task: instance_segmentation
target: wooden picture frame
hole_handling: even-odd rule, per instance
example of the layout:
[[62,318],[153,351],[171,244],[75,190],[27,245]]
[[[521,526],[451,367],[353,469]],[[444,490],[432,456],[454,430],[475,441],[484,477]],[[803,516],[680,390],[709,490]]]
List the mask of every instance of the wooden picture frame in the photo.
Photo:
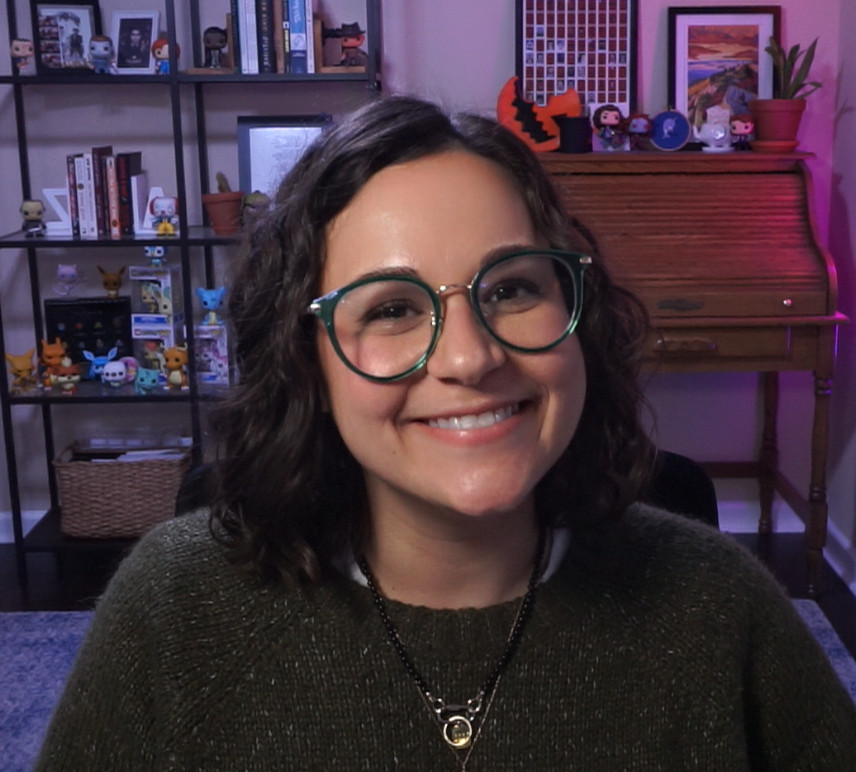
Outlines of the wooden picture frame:
[[116,54],[115,65],[117,74],[154,74],[156,65],[156,60],[151,50],[152,43],[159,37],[159,11],[114,11],[111,18],[111,36]]
[[637,0],[517,0],[517,24],[516,72],[524,99],[539,105],[545,105],[550,96],[574,88],[589,115],[603,104],[615,104],[625,116],[635,110],[636,94],[636,46]]
[[273,197],[282,179],[294,165],[306,149],[331,124],[331,117],[326,114],[279,116],[239,116],[237,129],[239,174],[239,189],[246,194],[258,191]]
[[685,115],[694,127],[706,122],[728,122],[729,116],[748,112],[748,102],[755,98],[771,98],[773,93],[774,67],[772,59],[765,51],[771,37],[779,40],[781,8],[772,6],[672,7],[668,9],[668,100],[671,107]]
[[100,9],[97,0],[67,0],[63,2],[42,2],[38,0],[31,0],[31,11],[36,72],[40,75],[50,75],[91,72],[89,52],[89,43],[92,36],[101,34],[101,22]]

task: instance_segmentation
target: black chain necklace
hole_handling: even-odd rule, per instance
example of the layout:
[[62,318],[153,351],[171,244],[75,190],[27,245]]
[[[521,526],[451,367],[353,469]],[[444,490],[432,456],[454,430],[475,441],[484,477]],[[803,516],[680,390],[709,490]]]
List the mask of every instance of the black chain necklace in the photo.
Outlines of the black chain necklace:
[[541,575],[546,542],[543,528],[539,535],[535,562],[528,584],[501,656],[476,695],[464,704],[447,704],[442,698],[435,696],[408,655],[395,625],[389,616],[384,600],[379,591],[373,576],[364,557],[360,557],[357,564],[364,576],[387,633],[390,642],[419,690],[424,701],[438,725],[445,741],[453,750],[468,750],[461,763],[464,770],[473,746],[479,735],[490,708],[499,680],[518,647],[525,626],[531,614],[539,579]]

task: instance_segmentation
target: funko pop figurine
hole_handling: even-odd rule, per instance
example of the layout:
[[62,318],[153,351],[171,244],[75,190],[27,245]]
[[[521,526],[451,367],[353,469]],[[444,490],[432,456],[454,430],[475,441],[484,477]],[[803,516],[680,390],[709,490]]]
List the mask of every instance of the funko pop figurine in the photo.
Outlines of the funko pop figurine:
[[222,49],[226,47],[227,43],[227,30],[216,26],[212,26],[205,29],[203,33],[203,44],[205,51],[205,58],[204,67],[208,68],[217,69],[221,68],[222,64]]
[[165,265],[167,261],[166,259],[167,247],[161,245],[145,246],[144,249],[144,254],[149,260],[150,264],[154,267],[161,267]]
[[51,384],[59,387],[64,395],[73,395],[77,390],[77,386],[81,379],[81,374],[79,365],[72,364],[71,358],[63,357],[60,364],[51,377]]
[[[170,70],[170,53],[169,42],[167,38],[162,37],[155,40],[151,47],[151,51],[156,63],[155,68],[156,74],[169,74]],[[180,55],[180,46],[176,45],[176,60]]]
[[54,343],[49,343],[44,339],[41,340],[41,347],[40,362],[42,370],[42,384],[45,388],[49,388],[53,385],[52,376],[56,374],[56,369],[62,364],[62,360],[66,355],[65,347],[60,338],[57,336]]
[[200,300],[203,307],[207,312],[202,322],[203,325],[221,325],[222,321],[218,316],[216,312],[221,305],[225,294],[225,286],[218,289],[209,289],[198,287],[196,293]]
[[115,358],[118,352],[118,348],[113,346],[106,355],[95,355],[91,352],[87,350],[82,351],[83,355],[90,363],[88,375],[89,379],[95,379],[101,377],[105,367],[110,362]]
[[634,151],[642,151],[654,149],[650,142],[650,137],[652,129],[652,123],[648,114],[642,113],[634,113],[628,118],[627,125],[627,131],[629,138],[630,149]]
[[168,387],[173,390],[183,389],[187,387],[186,367],[188,363],[188,352],[186,346],[176,346],[164,350],[164,368],[166,372]]
[[35,353],[35,349],[31,349],[25,353],[16,355],[6,352],[5,357],[9,365],[10,374],[14,377],[10,389],[12,392],[27,391],[35,387],[37,383],[36,372],[36,366],[33,358]]
[[592,117],[593,137],[593,150],[598,151],[619,151],[629,149],[629,140],[624,128],[624,119],[619,107],[612,104],[604,104],[597,108]]
[[134,383],[134,389],[137,394],[144,395],[153,393],[160,386],[160,370],[148,368],[138,367]]
[[259,215],[268,209],[271,203],[271,198],[266,194],[260,191],[254,191],[245,195],[242,201],[241,216],[242,223],[246,225]]
[[108,36],[102,35],[93,35],[90,39],[89,47],[90,59],[92,68],[94,73],[110,74],[115,73],[114,61],[115,59],[115,52],[112,40]]
[[731,116],[730,127],[733,148],[738,151],[746,151],[751,150],[750,141],[754,132],[754,119],[751,113],[742,113]]
[[76,286],[84,281],[83,275],[79,272],[76,264],[58,264],[56,276],[55,280],[52,284],[52,288],[55,294],[63,296],[67,296],[71,294]]
[[101,266],[97,266],[99,272],[102,278],[102,286],[106,292],[108,298],[117,298],[122,284],[122,280],[125,270],[124,266],[117,272],[112,272],[104,270]]
[[43,218],[45,211],[45,207],[42,201],[37,199],[28,199],[23,201],[20,207],[20,212],[23,217],[22,231],[24,230],[27,238],[36,237],[43,237],[46,232],[46,227],[44,223]]
[[34,54],[33,42],[28,39],[15,38],[10,42],[10,54],[13,60],[13,63],[20,74],[28,68],[30,60]]
[[157,236],[174,236],[176,231],[178,204],[178,199],[174,197],[164,196],[158,196],[153,199],[150,206],[150,210],[153,217],[153,223],[156,227]]

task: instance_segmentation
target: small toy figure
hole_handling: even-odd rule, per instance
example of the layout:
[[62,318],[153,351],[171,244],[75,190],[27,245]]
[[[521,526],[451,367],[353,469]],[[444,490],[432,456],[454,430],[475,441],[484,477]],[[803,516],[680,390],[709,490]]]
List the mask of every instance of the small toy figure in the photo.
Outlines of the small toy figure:
[[203,325],[221,325],[222,321],[218,316],[216,312],[221,305],[225,294],[225,286],[218,289],[208,289],[200,287],[196,289],[196,293],[200,300],[203,307],[207,312],[202,322]]
[[44,339],[41,340],[41,348],[40,363],[42,366],[42,384],[46,389],[52,386],[52,377],[66,355],[65,347],[60,338],[58,336],[53,343],[49,343]]
[[83,355],[90,363],[88,377],[93,380],[101,376],[106,365],[115,358],[118,352],[118,348],[113,346],[106,355],[101,355],[97,356],[87,350],[82,351]]
[[46,229],[43,219],[45,211],[45,207],[42,201],[37,199],[28,199],[23,201],[20,207],[20,212],[23,218],[22,230],[25,230],[26,238],[37,237],[45,237]]
[[593,151],[605,152],[629,150],[629,138],[624,129],[624,120],[620,108],[612,104],[604,104],[597,109],[592,117],[593,135]]
[[168,387],[174,390],[182,389],[187,387],[186,367],[188,363],[188,352],[186,346],[176,346],[164,350],[164,368],[166,372]]
[[14,65],[21,74],[28,68],[30,59],[34,56],[33,42],[28,39],[22,39],[18,38],[11,41],[10,46],[10,52]]
[[23,391],[27,391],[35,387],[37,383],[36,372],[36,366],[33,358],[35,353],[35,349],[31,349],[23,354],[16,354],[5,353],[5,357],[9,365],[9,369],[13,379],[10,390],[14,393]]
[[81,379],[80,367],[72,363],[70,358],[64,357],[54,373],[51,377],[51,384],[59,387],[64,395],[73,395],[77,390],[77,386]]
[[222,50],[227,44],[227,30],[216,26],[212,26],[205,29],[203,33],[203,44],[205,51],[205,61],[203,66],[207,68],[218,69],[222,66],[221,60]]
[[101,374],[102,383],[108,385],[112,388],[118,388],[128,383],[134,382],[137,374],[137,361],[132,357],[123,357],[122,359],[110,361],[106,363]]
[[750,141],[754,132],[754,119],[751,113],[741,113],[732,116],[730,120],[730,128],[732,140],[732,145],[736,151],[746,151],[751,150]]
[[175,235],[176,229],[175,227],[178,222],[177,214],[178,206],[178,199],[174,197],[164,196],[160,196],[153,198],[150,207],[150,211],[153,216],[153,223],[156,227],[157,236],[171,236]]
[[56,278],[52,285],[52,288],[55,294],[65,296],[70,295],[76,286],[84,280],[77,268],[76,264],[58,264],[57,269]]
[[[169,43],[168,38],[162,37],[154,41],[151,48],[152,54],[156,62],[155,67],[156,74],[168,74],[170,71],[170,62],[169,58],[170,54]],[[176,58],[180,57],[180,47],[176,43]]]
[[348,24],[342,23],[340,30],[340,40],[342,48],[342,53],[341,66],[350,66],[365,67],[368,61],[368,57],[365,51],[359,47],[365,42],[365,35],[364,31],[360,29],[358,22]]
[[711,152],[720,153],[732,151],[731,137],[728,123],[713,123],[705,122],[699,127],[693,126],[693,133],[696,140],[700,141],[703,145],[702,150],[705,152]]
[[154,267],[161,267],[167,263],[166,259],[167,247],[160,245],[148,246],[144,247],[144,254],[149,260],[150,264]]
[[112,40],[108,36],[102,35],[94,35],[90,38],[89,49],[91,65],[94,73],[110,74],[115,72],[115,52]]
[[102,278],[102,286],[106,292],[108,298],[117,298],[122,284],[122,277],[125,271],[124,265],[118,272],[111,272],[104,270],[101,266],[97,266],[99,272]]
[[159,387],[160,381],[160,370],[147,368],[139,367],[137,371],[134,383],[135,393],[143,395],[152,393]]
[[648,114],[642,113],[634,113],[629,118],[627,122],[627,132],[629,136],[630,149],[633,151],[640,151],[651,150],[652,146],[650,142],[650,137],[652,129],[652,123]]

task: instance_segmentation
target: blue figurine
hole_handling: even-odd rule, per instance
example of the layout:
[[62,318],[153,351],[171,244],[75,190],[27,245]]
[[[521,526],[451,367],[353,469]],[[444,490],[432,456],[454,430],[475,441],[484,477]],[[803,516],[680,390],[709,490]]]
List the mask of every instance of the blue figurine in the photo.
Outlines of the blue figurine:
[[195,290],[198,297],[199,297],[203,307],[207,312],[202,324],[207,325],[221,325],[222,321],[218,316],[216,312],[221,305],[225,294],[225,286],[218,289],[207,289],[199,287]]

